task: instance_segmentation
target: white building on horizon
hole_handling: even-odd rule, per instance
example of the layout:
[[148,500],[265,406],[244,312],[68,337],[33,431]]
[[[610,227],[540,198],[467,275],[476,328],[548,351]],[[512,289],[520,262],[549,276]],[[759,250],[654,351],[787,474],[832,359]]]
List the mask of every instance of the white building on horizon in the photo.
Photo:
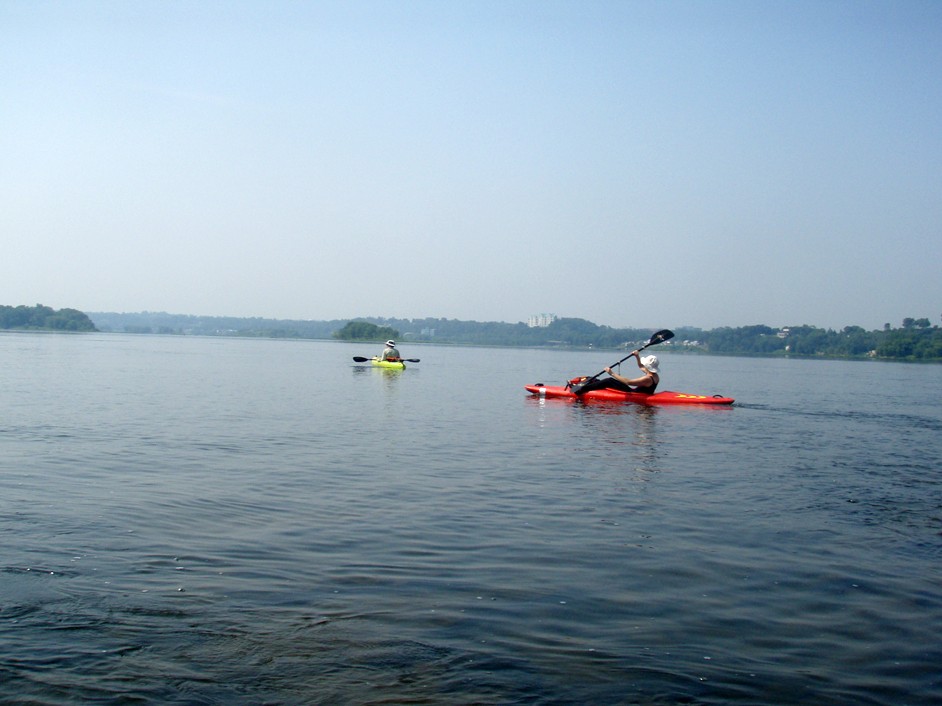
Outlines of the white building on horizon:
[[547,327],[559,318],[554,314],[541,313],[543,314],[531,315],[528,319],[528,327],[534,328],[537,327]]

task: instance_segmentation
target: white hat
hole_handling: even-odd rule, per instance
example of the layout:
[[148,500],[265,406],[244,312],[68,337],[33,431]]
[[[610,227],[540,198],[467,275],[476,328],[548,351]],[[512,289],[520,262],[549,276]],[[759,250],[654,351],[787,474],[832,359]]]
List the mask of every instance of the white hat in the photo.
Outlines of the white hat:
[[390,347],[394,347],[395,346],[395,342],[392,340],[387,340],[385,345]]
[[647,371],[651,373],[658,374],[659,372],[658,368],[659,362],[655,355],[648,355],[641,358],[640,361],[642,365]]

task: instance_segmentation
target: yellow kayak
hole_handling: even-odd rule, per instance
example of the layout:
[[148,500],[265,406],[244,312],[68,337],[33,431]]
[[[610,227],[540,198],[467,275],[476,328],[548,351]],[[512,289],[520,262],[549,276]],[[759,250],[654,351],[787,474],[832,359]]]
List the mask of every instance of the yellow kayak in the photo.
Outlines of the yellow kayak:
[[371,360],[372,365],[378,367],[389,369],[396,369],[400,370],[405,369],[406,365],[403,361],[386,361],[374,356]]

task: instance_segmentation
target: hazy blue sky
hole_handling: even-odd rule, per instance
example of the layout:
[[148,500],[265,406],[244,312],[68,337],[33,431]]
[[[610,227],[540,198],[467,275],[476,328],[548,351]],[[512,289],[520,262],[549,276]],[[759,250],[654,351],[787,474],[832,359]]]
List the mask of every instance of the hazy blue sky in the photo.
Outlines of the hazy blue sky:
[[911,316],[939,323],[942,312],[942,1],[832,2],[470,1],[395,2],[82,1],[0,0],[0,304],[42,304],[92,311],[140,311],[284,318],[433,317],[517,322],[542,311],[617,326],[861,325],[872,329]]

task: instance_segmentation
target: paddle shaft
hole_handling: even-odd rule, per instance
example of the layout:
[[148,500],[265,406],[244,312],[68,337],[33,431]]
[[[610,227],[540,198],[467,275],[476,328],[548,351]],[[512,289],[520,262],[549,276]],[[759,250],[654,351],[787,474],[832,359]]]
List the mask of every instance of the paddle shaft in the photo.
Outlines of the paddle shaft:
[[[371,358],[364,357],[358,356],[353,356],[353,360],[356,362],[368,362],[374,360]],[[416,363],[420,362],[420,359],[407,359],[401,358],[398,360],[405,362],[409,362]]]

